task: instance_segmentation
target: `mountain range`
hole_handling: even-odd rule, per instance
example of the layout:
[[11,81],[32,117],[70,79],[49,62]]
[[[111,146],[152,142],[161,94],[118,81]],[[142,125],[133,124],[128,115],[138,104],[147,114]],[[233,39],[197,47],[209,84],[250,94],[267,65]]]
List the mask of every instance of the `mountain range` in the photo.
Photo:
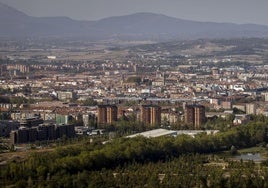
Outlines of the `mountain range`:
[[71,19],[67,17],[35,17],[29,16],[24,13],[2,3],[0,3],[0,37],[72,37],[83,38],[93,40],[114,40],[118,39],[125,40],[153,40],[157,41],[161,40],[184,39],[213,38],[259,37],[268,37],[268,26],[252,24],[215,23],[213,22],[201,22],[185,20],[166,16],[165,15],[149,13],[138,13],[130,15],[106,18],[96,21],[80,21]]

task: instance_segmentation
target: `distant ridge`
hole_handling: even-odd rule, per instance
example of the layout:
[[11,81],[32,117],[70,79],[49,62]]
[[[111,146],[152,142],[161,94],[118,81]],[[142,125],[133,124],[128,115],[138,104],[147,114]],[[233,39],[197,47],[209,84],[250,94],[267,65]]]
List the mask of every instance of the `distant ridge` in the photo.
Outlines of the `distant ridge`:
[[190,21],[166,16],[161,14],[145,13],[138,13],[130,15],[112,17],[103,19],[96,21],[79,21],[71,19],[67,17],[45,17],[41,18],[28,16],[24,13],[2,3],[0,3],[0,37],[75,37],[84,38],[92,40],[107,40],[111,39],[132,40],[153,40],[157,41],[161,40],[182,39],[213,38],[224,38],[247,37],[268,37],[268,26],[252,24],[241,24],[204,22]]

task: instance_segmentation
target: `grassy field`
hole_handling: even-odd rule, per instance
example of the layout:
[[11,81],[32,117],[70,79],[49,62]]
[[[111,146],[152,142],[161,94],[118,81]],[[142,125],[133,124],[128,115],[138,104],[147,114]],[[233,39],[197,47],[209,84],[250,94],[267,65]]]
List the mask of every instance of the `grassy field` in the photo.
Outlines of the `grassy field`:
[[268,151],[266,148],[262,147],[250,147],[252,148],[247,148],[238,150],[239,153],[267,153]]

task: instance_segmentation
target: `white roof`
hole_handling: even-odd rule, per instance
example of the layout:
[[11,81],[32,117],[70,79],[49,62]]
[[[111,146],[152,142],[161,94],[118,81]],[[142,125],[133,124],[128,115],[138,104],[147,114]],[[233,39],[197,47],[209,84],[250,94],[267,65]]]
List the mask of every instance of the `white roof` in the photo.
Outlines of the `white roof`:
[[172,130],[160,129],[154,129],[156,130],[152,130],[144,132],[131,135],[127,136],[127,138],[132,138],[138,136],[143,136],[148,138],[151,137],[157,137],[169,135],[177,135],[177,131]]
[[132,138],[138,136],[143,136],[148,138],[153,137],[167,136],[169,135],[176,136],[184,134],[187,135],[194,137],[195,135],[203,132],[207,134],[214,134],[220,131],[216,130],[183,130],[179,130],[179,131],[163,129],[155,129],[153,130],[152,130],[144,132],[131,135],[127,136],[127,138]]

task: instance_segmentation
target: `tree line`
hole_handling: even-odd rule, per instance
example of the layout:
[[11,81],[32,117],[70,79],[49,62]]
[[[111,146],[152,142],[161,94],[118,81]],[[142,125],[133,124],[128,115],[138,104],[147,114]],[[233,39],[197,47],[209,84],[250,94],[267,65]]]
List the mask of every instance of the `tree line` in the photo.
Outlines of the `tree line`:
[[[261,117],[254,117],[256,121],[243,126],[235,127],[227,131],[212,135],[199,134],[195,138],[185,135],[174,137],[147,138],[143,137],[129,138],[119,138],[105,144],[98,142],[90,143],[86,142],[76,145],[61,147],[56,148],[54,151],[41,153],[33,152],[28,159],[20,163],[14,162],[1,166],[0,177],[2,184],[7,185],[16,185],[20,187],[36,187],[41,184],[46,187],[112,187],[118,185],[144,185],[150,182],[155,184],[154,186],[150,184],[149,187],[158,187],[164,185],[171,187],[176,184],[182,187],[188,183],[193,186],[198,185],[219,185],[222,183],[231,187],[235,185],[243,187],[241,183],[242,180],[258,188],[257,182],[267,186],[267,160],[263,164],[266,168],[259,171],[251,170],[257,167],[250,168],[251,163],[232,162],[228,162],[229,170],[224,170],[216,166],[206,166],[208,159],[207,154],[215,154],[216,152],[229,151],[233,146],[237,148],[244,148],[254,146],[261,144],[265,145],[268,141],[268,135],[267,118]],[[159,174],[165,174],[165,178],[160,181]],[[259,181],[250,180],[253,174]],[[158,169],[157,165],[164,166],[158,170],[152,171],[151,169]],[[241,173],[246,168],[250,173]],[[113,172],[118,173],[118,176],[113,174]],[[218,176],[217,181],[213,176]],[[266,179],[261,180],[262,177],[266,177]],[[140,181],[140,183],[135,182],[135,180]],[[183,171],[179,171],[180,167]],[[141,171],[136,169],[144,169]]]

